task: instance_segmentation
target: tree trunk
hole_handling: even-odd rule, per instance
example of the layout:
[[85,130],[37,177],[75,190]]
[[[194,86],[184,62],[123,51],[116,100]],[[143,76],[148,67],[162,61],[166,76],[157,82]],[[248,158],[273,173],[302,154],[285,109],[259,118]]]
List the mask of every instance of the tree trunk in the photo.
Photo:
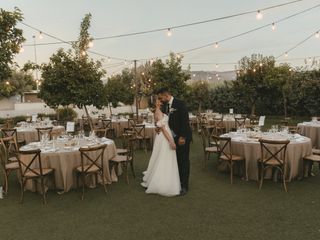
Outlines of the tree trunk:
[[284,113],[284,117],[287,118],[287,101],[285,92],[283,91],[282,93],[283,97],[283,101]]
[[112,116],[112,104],[109,104],[110,115],[110,119]]
[[198,113],[201,113],[201,102],[198,107]]
[[255,100],[253,103],[252,101],[251,108],[251,115],[254,116],[255,115],[255,111],[256,105]]
[[93,125],[92,120],[88,112],[86,105],[84,105],[84,108],[88,119],[90,126],[92,132],[93,129]]

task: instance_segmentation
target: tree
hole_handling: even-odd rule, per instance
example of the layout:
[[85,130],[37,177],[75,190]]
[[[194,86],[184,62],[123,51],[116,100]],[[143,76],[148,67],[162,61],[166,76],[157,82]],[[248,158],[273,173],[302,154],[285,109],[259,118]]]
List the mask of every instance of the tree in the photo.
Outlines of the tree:
[[[118,74],[108,79],[108,82],[105,84],[104,89],[104,95],[106,99],[114,108],[118,106],[119,102],[121,102],[127,105],[132,105],[134,101],[134,91],[132,87],[132,85],[133,73],[129,70],[128,69],[124,69],[121,74]],[[111,105],[110,108],[110,113],[112,113],[111,110]]]
[[0,11],[0,90],[1,88],[0,94],[0,98],[11,96],[14,92],[15,87],[9,84],[8,83],[8,79],[11,75],[12,71],[11,68],[14,63],[14,56],[19,52],[21,45],[25,40],[23,36],[23,31],[16,27],[17,23],[23,19],[23,16],[21,12],[18,8],[15,8],[13,12],[6,11],[1,8]]
[[74,43],[72,49],[65,51],[63,49],[59,49],[56,53],[52,55],[48,64],[43,64],[41,67],[43,81],[40,88],[39,96],[45,101],[48,106],[56,108],[60,105],[67,106],[73,104],[80,108],[84,108],[92,129],[93,125],[87,109],[88,104],[100,108],[107,105],[107,101],[103,96],[103,83],[101,79],[104,76],[105,72],[101,67],[101,61],[94,61],[88,57],[87,52],[90,41],[88,30],[90,26],[91,14],[86,14],[82,22],[80,29],[80,35],[78,41]]
[[157,60],[152,64],[152,68],[150,73],[151,75],[155,91],[162,87],[166,87],[170,90],[173,95],[179,98],[183,98],[186,94],[187,90],[187,86],[186,81],[190,79],[190,75],[188,71],[183,71],[181,63],[182,57],[171,52],[169,59],[166,60],[164,64],[161,59]]
[[266,89],[266,75],[274,68],[275,64],[274,57],[270,56],[271,57],[264,57],[260,54],[253,54],[250,58],[246,57],[242,58],[239,62],[239,73],[237,77],[236,81],[234,81],[234,86],[239,91],[245,92],[245,96],[250,106],[251,114],[254,115],[256,108],[256,104],[259,98],[265,93]]
[[198,109],[196,110],[200,113],[203,108],[207,108],[209,105],[209,99],[210,95],[209,89],[209,85],[207,82],[203,81],[198,81],[200,82],[195,82],[191,85],[190,85],[188,93],[188,101],[189,109]]

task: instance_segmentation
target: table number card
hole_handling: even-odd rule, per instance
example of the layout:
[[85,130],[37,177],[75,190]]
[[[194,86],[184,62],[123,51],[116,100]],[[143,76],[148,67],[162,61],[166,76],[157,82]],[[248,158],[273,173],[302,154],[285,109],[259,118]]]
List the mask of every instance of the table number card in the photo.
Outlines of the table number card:
[[74,132],[75,130],[75,122],[67,122],[66,128],[66,132]]
[[234,113],[233,108],[230,108],[229,110],[229,114],[233,114]]
[[33,114],[32,117],[32,122],[36,122],[37,120],[37,116],[38,118],[37,114]]
[[259,120],[259,124],[257,125],[261,126],[264,126],[265,120],[265,116],[260,116]]

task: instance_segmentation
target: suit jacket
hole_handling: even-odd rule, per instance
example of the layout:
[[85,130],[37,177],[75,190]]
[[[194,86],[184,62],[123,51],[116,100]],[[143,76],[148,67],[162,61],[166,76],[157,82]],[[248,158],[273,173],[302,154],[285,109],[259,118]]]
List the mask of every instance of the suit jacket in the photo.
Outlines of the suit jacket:
[[169,116],[169,126],[170,128],[173,132],[175,136],[173,137],[184,137],[187,141],[191,141],[192,139],[192,131],[190,125],[189,118],[189,114],[186,106],[184,102],[178,99],[174,98],[172,104],[171,109],[167,109],[167,113]]

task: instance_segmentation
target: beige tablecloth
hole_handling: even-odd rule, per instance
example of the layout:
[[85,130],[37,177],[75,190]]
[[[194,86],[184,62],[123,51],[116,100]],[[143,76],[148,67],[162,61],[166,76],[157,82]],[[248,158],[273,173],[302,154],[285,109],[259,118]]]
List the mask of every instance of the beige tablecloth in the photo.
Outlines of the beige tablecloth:
[[[260,158],[261,151],[260,146],[258,139],[250,138],[241,138],[235,134],[232,136],[228,135],[232,138],[232,152],[233,154],[241,156],[245,158],[245,162],[246,180],[258,180],[258,165],[257,163]],[[311,140],[307,138],[301,136],[295,140],[291,140],[291,141],[288,145],[286,154],[287,166],[287,180],[290,181],[293,179],[303,177],[303,157],[310,155],[312,151]],[[266,178],[270,178],[272,173],[267,171]]]
[[298,133],[311,139],[312,145],[314,147],[318,149],[320,149],[320,124],[304,123],[299,123],[298,126]]
[[[235,128],[235,119],[223,119],[223,126],[226,128],[226,132],[228,132],[232,131],[233,128]],[[247,119],[246,118],[245,125],[250,125],[250,121],[251,120]],[[212,118],[210,121],[210,124],[214,124],[214,120]]]
[[[24,128],[18,127],[16,128],[17,130],[18,140],[21,141],[25,141],[27,145],[29,143],[38,141],[38,134],[36,129],[34,128]],[[55,135],[59,136],[61,135],[65,132],[65,128],[62,126],[54,126],[52,131]]]
[[[53,168],[55,171],[55,176],[56,188],[67,192],[71,189],[76,188],[76,175],[74,171],[75,168],[81,166],[81,159],[79,150],[79,147],[63,147],[61,142],[57,143],[60,147],[59,151],[53,152],[49,152],[52,150],[42,150],[41,155],[42,168]],[[107,146],[104,153],[104,169],[105,179],[107,183],[111,183],[113,179],[111,177],[109,169],[109,160],[116,155],[116,147],[113,141],[105,143]],[[25,187],[30,190],[35,191],[35,187],[30,180]],[[94,179],[94,178],[86,179],[86,184],[91,186],[95,186]],[[28,156],[24,156],[20,159],[25,162],[31,161]],[[90,152],[89,156],[94,158],[98,154],[94,152]],[[52,187],[52,183],[49,182],[48,187]],[[23,148],[28,148],[29,145]]]

